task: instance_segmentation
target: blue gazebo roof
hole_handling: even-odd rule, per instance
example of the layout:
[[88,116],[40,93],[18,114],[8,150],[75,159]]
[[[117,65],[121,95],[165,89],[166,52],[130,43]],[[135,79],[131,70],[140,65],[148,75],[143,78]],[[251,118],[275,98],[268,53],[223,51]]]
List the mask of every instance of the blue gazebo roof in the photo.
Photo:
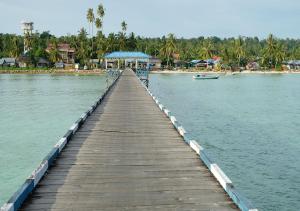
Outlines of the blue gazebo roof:
[[150,56],[142,52],[130,52],[120,51],[118,52],[114,52],[110,53],[105,56],[106,59],[149,59],[150,57]]

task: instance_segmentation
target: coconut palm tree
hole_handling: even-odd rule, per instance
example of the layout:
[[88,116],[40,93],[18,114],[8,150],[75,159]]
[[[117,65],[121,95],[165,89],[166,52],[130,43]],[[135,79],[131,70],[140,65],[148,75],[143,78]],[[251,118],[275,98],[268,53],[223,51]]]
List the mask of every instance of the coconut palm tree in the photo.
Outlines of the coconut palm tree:
[[167,66],[169,66],[170,61],[173,54],[177,51],[176,40],[175,35],[173,34],[169,34],[166,40],[163,41],[163,44],[160,50],[161,54],[165,59],[166,57],[167,62]]
[[21,52],[20,48],[19,47],[19,41],[17,37],[15,35],[12,39],[12,43],[10,52],[10,56],[15,58],[19,56]]
[[48,51],[49,55],[49,58],[50,62],[55,63],[59,61],[61,59],[60,56],[58,48],[58,44],[56,39],[52,39],[50,42],[51,46],[49,53]]
[[105,15],[105,10],[103,4],[99,4],[101,5],[98,5],[97,12],[98,15],[102,20]]
[[207,40],[205,40],[202,47],[201,47],[199,51],[199,55],[201,59],[208,59],[212,58],[213,54],[213,47],[211,41]]
[[92,29],[91,37],[92,47],[91,47],[92,49],[91,54],[90,56],[92,57],[94,47],[93,49],[93,29],[95,21],[95,18],[94,13],[92,8],[89,8],[87,12],[87,21],[88,19],[90,29]]
[[239,68],[241,65],[241,61],[243,57],[245,57],[246,52],[245,54],[245,52],[244,41],[242,37],[239,37],[239,38],[235,40],[234,44],[235,48],[235,55],[238,62]]
[[126,37],[127,25],[125,21],[124,20],[121,24],[122,32],[121,31],[118,35],[119,41],[119,49],[121,50],[125,50],[126,46]]
[[280,43],[277,43],[275,51],[275,67],[276,67],[284,61],[286,56],[286,50],[284,45]]
[[271,68],[275,67],[278,63],[280,60],[280,56],[281,58],[283,57],[282,52],[284,52],[283,46],[280,46],[278,43],[277,39],[271,34],[270,34],[266,41],[267,45],[266,46],[262,51],[262,62]]
[[87,12],[87,20],[89,24],[89,30],[91,30],[92,28],[92,35],[93,37],[93,23],[95,22],[95,18],[94,13],[92,8],[89,8]]
[[127,27],[128,26],[126,22],[124,21],[121,23],[122,31],[124,34],[125,35],[126,35]]
[[99,30],[103,27],[103,23],[101,19],[100,18],[96,18],[95,23],[96,28]]

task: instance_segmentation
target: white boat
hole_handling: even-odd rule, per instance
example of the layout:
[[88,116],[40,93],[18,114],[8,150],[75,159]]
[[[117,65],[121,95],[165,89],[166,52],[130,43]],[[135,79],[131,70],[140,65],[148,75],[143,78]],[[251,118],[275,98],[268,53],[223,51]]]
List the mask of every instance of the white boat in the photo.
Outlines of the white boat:
[[204,74],[198,74],[194,76],[193,75],[193,79],[198,79],[196,80],[203,79],[201,80],[206,79],[218,79],[219,77],[219,75]]

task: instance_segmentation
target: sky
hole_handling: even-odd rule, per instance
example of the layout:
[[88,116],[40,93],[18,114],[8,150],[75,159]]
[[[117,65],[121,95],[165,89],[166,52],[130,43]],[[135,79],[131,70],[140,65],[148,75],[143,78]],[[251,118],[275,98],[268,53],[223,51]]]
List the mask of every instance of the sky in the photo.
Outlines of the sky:
[[97,8],[98,3],[102,3],[106,9],[106,15],[104,19],[104,32],[107,33],[120,31],[123,19],[128,25],[128,31],[144,37],[159,37],[173,32],[177,37],[192,38],[190,37],[209,36],[228,37],[247,36],[265,38],[271,33],[280,38],[300,38],[299,22],[300,20],[300,0],[190,0],[0,0],[0,18],[1,22],[0,33],[10,33],[21,34],[20,22],[24,20],[34,22],[34,29],[40,32],[47,31],[58,36],[70,34],[77,34],[80,28],[84,27],[88,30],[88,24],[86,18],[86,12],[88,8]]

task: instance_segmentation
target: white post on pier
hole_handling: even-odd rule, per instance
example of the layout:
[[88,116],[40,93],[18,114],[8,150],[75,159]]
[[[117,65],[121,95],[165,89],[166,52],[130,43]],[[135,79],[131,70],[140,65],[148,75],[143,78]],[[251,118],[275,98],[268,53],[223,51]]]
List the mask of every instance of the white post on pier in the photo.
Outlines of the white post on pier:
[[120,69],[120,59],[118,59],[118,69]]
[[108,62],[106,58],[105,60],[105,69],[109,68],[108,67]]
[[136,69],[138,69],[138,60],[136,58]]

